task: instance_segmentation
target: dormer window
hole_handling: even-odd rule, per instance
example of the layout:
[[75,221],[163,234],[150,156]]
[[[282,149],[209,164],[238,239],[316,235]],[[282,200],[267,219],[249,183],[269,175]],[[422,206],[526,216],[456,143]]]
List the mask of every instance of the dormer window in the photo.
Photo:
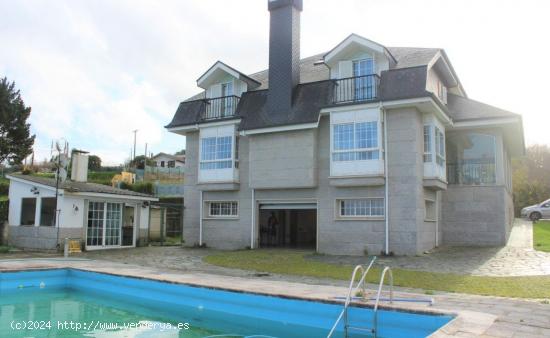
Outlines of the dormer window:
[[354,92],[354,97],[356,101],[371,99],[374,97],[375,89],[374,84],[374,80],[373,76],[369,76],[374,74],[374,60],[370,58],[368,59],[364,59],[353,61]]
[[221,103],[220,111],[221,117],[224,117],[233,115],[235,106],[233,96],[234,95],[233,88],[233,82],[228,82],[221,84],[221,100],[220,105]]
[[438,81],[437,86],[437,94],[439,98],[442,102],[446,104],[447,102],[447,87],[440,81]]
[[226,118],[230,118],[234,116],[241,94],[248,90],[257,88],[261,85],[259,82],[247,76],[223,63],[218,61],[206,72],[197,80],[197,85],[205,90],[205,108],[201,114],[203,120],[209,120]]

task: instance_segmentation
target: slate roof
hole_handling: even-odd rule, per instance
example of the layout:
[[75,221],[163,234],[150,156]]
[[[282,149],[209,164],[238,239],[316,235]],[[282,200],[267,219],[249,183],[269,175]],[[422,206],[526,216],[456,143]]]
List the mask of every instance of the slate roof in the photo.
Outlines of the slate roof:
[[[113,187],[100,184],[85,182],[76,182],[68,180],[60,184],[60,188],[68,192],[96,193],[109,194],[123,196],[145,197],[157,200],[156,198],[150,195],[122,189],[114,188]],[[38,177],[29,175],[17,174],[9,174],[8,176],[34,183],[40,184],[52,187],[56,187],[56,180],[52,178]]]
[[[298,85],[294,94],[292,111],[288,114],[267,114],[266,109],[268,82],[268,69],[249,75],[249,77],[259,82],[260,86],[243,94],[237,107],[237,115],[225,119],[241,119],[239,130],[247,130],[294,124],[317,122],[321,109],[332,105],[334,81],[330,80],[329,70],[327,66],[316,62],[323,59],[324,52],[300,60],[300,85]],[[427,97],[435,98],[434,94],[426,90],[427,72],[428,64],[440,53],[444,55],[444,50],[436,48],[397,47],[386,47],[398,63],[393,67],[381,73],[378,99],[383,101]],[[448,105],[440,105],[454,121],[519,115],[512,113],[460,96],[448,94]],[[190,125],[200,122],[200,114],[205,108],[204,91],[181,103],[167,128]]]
[[477,101],[467,98],[449,93],[447,97],[447,105],[450,117],[455,121],[462,121],[484,119],[489,119],[513,117],[520,117],[520,115]]
[[319,113],[322,108],[328,106],[332,103],[334,81],[319,81],[310,83],[298,85],[295,90],[293,100],[294,104],[290,113],[281,114],[267,113],[267,90],[255,91],[245,93],[241,99],[238,108],[239,115],[242,119],[239,128],[241,130],[246,130],[294,124],[299,124],[317,122],[319,117]]
[[428,65],[431,61],[441,49],[437,48],[429,48],[407,47],[389,47],[387,48],[397,61],[395,68],[400,68],[415,67],[424,65]]

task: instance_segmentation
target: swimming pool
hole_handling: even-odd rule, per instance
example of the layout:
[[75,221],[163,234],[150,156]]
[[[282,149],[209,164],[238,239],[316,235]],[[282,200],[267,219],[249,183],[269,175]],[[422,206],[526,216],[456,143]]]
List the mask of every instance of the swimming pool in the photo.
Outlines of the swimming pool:
[[[343,305],[268,296],[162,282],[153,280],[118,276],[74,269],[53,269],[0,273],[0,331],[3,337],[40,337],[55,336],[78,337],[204,337],[222,335],[226,337],[325,337],[342,309]],[[451,320],[452,316],[378,310],[378,337],[386,338],[405,337],[426,337]],[[352,307],[349,313],[349,325],[368,326],[374,315],[371,309]],[[348,337],[369,337],[366,333],[354,332]],[[343,337],[342,327],[336,337]]]

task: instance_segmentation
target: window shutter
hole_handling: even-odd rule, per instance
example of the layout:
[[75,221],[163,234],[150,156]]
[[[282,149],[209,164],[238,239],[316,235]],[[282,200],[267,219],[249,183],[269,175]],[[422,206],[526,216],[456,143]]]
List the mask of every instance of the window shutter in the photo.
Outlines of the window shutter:
[[216,98],[221,96],[221,84],[211,85],[211,93],[210,91],[211,96],[209,97],[213,98]]
[[443,103],[447,104],[447,87],[443,86],[442,89],[441,98],[443,102]]
[[339,61],[339,77],[342,78],[346,78],[351,77],[353,76],[352,61],[349,60]]

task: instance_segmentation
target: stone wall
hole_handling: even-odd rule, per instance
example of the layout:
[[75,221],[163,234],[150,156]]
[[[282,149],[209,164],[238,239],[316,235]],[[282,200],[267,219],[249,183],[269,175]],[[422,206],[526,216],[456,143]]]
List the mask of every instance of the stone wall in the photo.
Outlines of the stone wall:
[[511,199],[504,186],[469,186],[449,185],[447,191],[442,193],[442,245],[455,245],[496,246],[505,245],[511,229],[512,218],[508,215],[510,207]]
[[[57,227],[33,226],[9,226],[9,238],[8,242],[10,246],[12,246],[23,249],[36,250],[55,250],[57,247]],[[65,238],[84,239],[83,228],[59,228],[59,244],[63,245]]]

